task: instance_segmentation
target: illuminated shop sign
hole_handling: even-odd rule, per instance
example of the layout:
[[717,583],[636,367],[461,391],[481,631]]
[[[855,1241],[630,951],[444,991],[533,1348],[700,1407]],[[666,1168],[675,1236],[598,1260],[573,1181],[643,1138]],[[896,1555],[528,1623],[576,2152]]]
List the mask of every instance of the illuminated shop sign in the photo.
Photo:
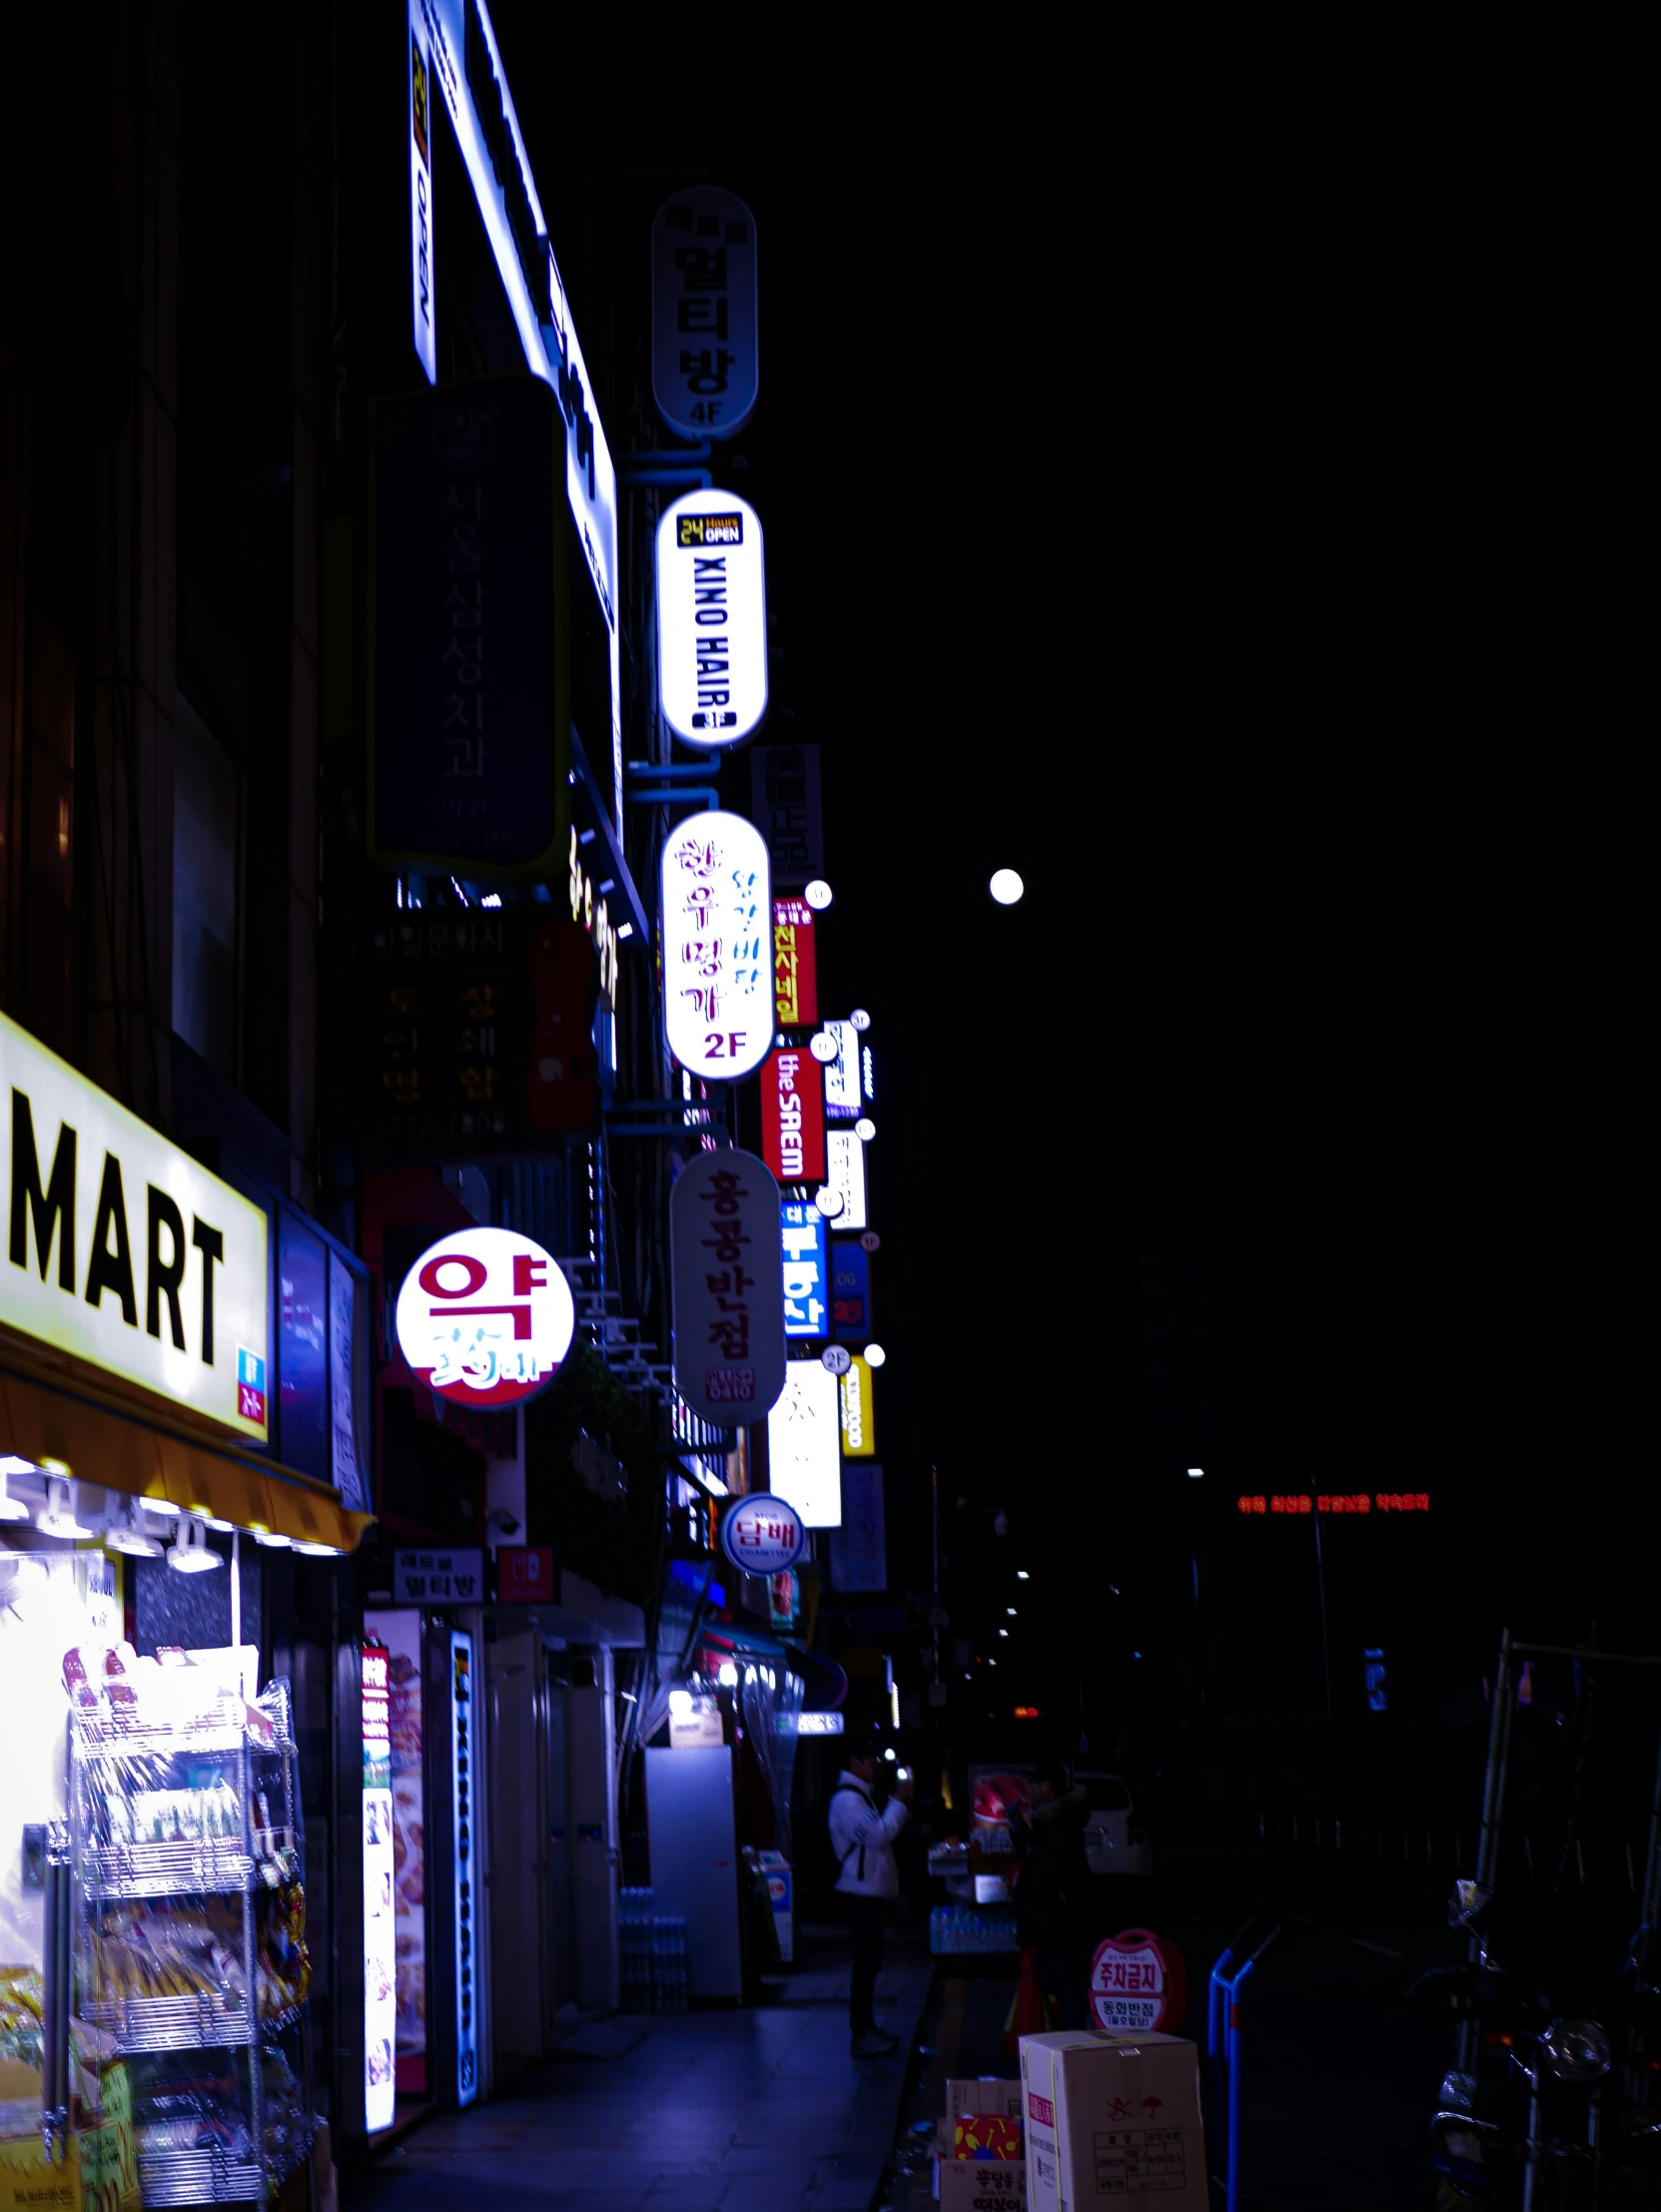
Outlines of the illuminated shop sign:
[[665,840],[660,867],[665,1024],[669,1049],[682,1068],[707,1081],[736,1081],[757,1068],[773,1044],[773,995],[768,922],[772,904],[767,850],[757,830],[740,816],[715,811],[696,814],[675,827]]
[[[574,330],[487,10],[480,0],[413,0],[412,42],[424,40],[429,75],[449,116],[529,369],[554,390],[566,432],[566,497],[608,630],[610,666],[610,742],[614,817],[621,825],[622,787],[619,654],[617,624],[617,507],[615,471],[602,428],[589,398],[591,386]],[[432,276],[429,258],[427,278],[430,305]]]
[[823,1091],[819,1065],[804,1047],[775,1049],[763,1069],[760,1084],[763,1153],[769,1167],[781,1182],[790,1184],[824,1180],[826,1165]]
[[774,973],[776,1018],[780,1029],[812,1028],[818,1020],[814,913],[804,900],[789,898],[774,901]]
[[788,1361],[782,1391],[768,1418],[769,1481],[772,1494],[792,1504],[807,1527],[840,1527],[842,1517],[840,1471],[838,1379],[816,1358]]
[[870,1255],[859,1242],[838,1239],[832,1250],[832,1333],[836,1338],[859,1342],[868,1341],[873,1327],[870,1285]]
[[396,2091],[397,1969],[394,1816],[391,1764],[391,1708],[390,1653],[384,1644],[367,1639],[361,1651],[361,1718],[363,1749],[364,1982],[365,1994],[365,2126],[372,2134],[393,2124]]
[[723,1554],[734,1567],[751,1574],[771,1576],[792,1569],[807,1551],[806,1530],[798,1514],[783,1499],[760,1492],[740,1500],[726,1510],[721,1520],[720,1543]]
[[872,1372],[864,1357],[854,1355],[850,1365],[839,1379],[843,1455],[850,1458],[873,1457],[876,1450]]
[[1367,1516],[1372,1514],[1427,1513],[1431,1508],[1427,1493],[1319,1494],[1294,1493],[1279,1495],[1243,1495],[1237,1498],[1237,1510],[1244,1515],[1307,1516],[1312,1512]]
[[473,2101],[477,2091],[476,2034],[476,1933],[477,1806],[473,1786],[476,1776],[476,1743],[473,1736],[474,1701],[472,1695],[473,1638],[468,1633],[452,1629],[449,1636],[452,1703],[452,1774],[456,2038],[456,2100],[462,2107]]
[[827,1021],[813,1040],[812,1049],[824,1067],[826,1108],[833,1119],[855,1119],[863,1109],[859,1064],[860,1044],[859,1034],[852,1021]]
[[826,1183],[842,1200],[842,1206],[833,1216],[837,1229],[862,1231],[868,1224],[864,1143],[851,1129],[829,1130],[826,1136],[827,1164]]
[[39,1044],[15,1023],[0,1015],[0,1102],[10,1120],[5,1132],[7,1263],[0,1271],[0,1322],[261,1445],[269,1432],[267,1215]]
[[723,747],[738,743],[758,727],[767,709],[767,648],[762,530],[754,510],[730,492],[699,488],[673,501],[659,523],[656,540],[659,698],[664,717],[681,741],[697,747]]
[[422,18],[421,0],[410,0],[410,127],[413,333],[415,349],[428,382],[436,381],[435,315],[433,293],[431,116],[431,74],[428,42]]
[[749,209],[735,194],[707,185],[677,194],[659,209],[652,233],[652,374],[654,402],[668,427],[687,438],[732,436],[754,408],[758,387],[758,327],[755,223]]
[[676,1385],[694,1413],[718,1426],[755,1422],[774,1404],[785,1375],[785,1327],[779,1235],[779,1188],[762,1161],[743,1151],[727,1148],[698,1154],[677,1175],[670,1201],[673,1362]]
[[825,1219],[816,1204],[786,1200],[780,1207],[783,1260],[785,1333],[789,1337],[823,1337],[828,1333],[829,1273],[828,1237]]
[[433,1242],[407,1273],[397,1300],[396,1325],[400,1351],[410,1367],[437,1396],[473,1408],[509,1406],[532,1398],[552,1382],[569,1348],[574,1329],[574,1306],[570,1290],[556,1262],[537,1243],[513,1230],[474,1225]]
[[620,1012],[619,995],[620,965],[618,932],[603,892],[596,894],[595,880],[584,864],[577,826],[572,824],[568,855],[568,887],[572,920],[580,922],[593,942],[599,965],[600,989],[605,1009],[613,1013]]

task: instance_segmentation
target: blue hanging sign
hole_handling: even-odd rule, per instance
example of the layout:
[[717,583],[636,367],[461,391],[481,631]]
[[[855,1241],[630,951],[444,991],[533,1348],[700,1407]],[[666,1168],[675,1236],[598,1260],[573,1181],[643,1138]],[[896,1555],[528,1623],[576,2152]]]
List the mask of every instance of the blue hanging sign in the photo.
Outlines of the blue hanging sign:
[[659,209],[652,232],[652,395],[668,428],[687,438],[728,438],[740,429],[755,406],[759,380],[756,240],[754,217],[743,201],[719,187],[699,187],[676,194]]
[[839,1339],[863,1343],[869,1338],[872,1329],[869,1254],[859,1242],[838,1240],[833,1248],[831,1279],[832,1334]]
[[785,1330],[786,1337],[825,1337],[828,1333],[830,1269],[826,1220],[815,1204],[795,1201],[781,1201]]

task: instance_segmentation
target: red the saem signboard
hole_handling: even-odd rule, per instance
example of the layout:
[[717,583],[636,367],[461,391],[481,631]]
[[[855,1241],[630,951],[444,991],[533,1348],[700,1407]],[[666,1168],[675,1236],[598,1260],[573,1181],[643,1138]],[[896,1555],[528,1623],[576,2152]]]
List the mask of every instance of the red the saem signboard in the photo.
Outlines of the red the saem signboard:
[[777,1179],[786,1185],[825,1180],[826,1158],[822,1068],[806,1047],[775,1049],[763,1065],[760,1076],[763,1142],[763,1157]]
[[784,1030],[818,1025],[814,912],[802,899],[774,899],[774,973],[777,1027]]

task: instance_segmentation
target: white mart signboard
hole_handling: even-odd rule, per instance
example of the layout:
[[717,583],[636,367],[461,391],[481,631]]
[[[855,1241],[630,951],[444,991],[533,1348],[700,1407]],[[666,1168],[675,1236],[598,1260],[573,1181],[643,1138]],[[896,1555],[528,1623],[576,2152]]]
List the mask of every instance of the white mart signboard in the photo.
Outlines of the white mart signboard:
[[793,1506],[806,1527],[840,1527],[841,1516],[839,1379],[817,1360],[793,1360],[786,1363],[784,1387],[768,1418],[769,1483],[772,1494]]
[[8,1258],[0,1274],[0,1322],[251,1440],[268,1441],[268,1227],[266,1214],[0,1015],[0,1096],[7,1113]]
[[715,748],[738,744],[758,727],[768,708],[768,672],[762,529],[753,508],[729,492],[701,488],[674,500],[660,521],[655,542],[659,689],[661,708],[673,732],[688,746]]
[[772,1047],[774,1010],[770,866],[766,844],[759,831],[741,816],[708,810],[689,818],[671,830],[663,849],[660,874],[665,1026],[670,1050],[683,1069],[708,1081],[735,1082],[758,1067]]

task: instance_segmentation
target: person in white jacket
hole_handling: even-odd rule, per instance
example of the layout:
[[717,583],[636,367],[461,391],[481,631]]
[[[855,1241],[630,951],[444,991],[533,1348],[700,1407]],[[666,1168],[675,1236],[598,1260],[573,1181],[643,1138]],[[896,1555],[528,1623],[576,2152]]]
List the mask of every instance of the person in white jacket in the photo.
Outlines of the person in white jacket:
[[880,1762],[875,1749],[852,1753],[828,1801],[827,1818],[831,1846],[838,1868],[836,1886],[849,1919],[853,1952],[850,2003],[851,2053],[857,2057],[883,2057],[898,2049],[897,2039],[876,2026],[873,2009],[875,1985],[882,1961],[884,1926],[900,1887],[893,1843],[906,1823],[913,1790],[909,1776],[897,1782],[895,1793],[879,1813],[873,1793]]

